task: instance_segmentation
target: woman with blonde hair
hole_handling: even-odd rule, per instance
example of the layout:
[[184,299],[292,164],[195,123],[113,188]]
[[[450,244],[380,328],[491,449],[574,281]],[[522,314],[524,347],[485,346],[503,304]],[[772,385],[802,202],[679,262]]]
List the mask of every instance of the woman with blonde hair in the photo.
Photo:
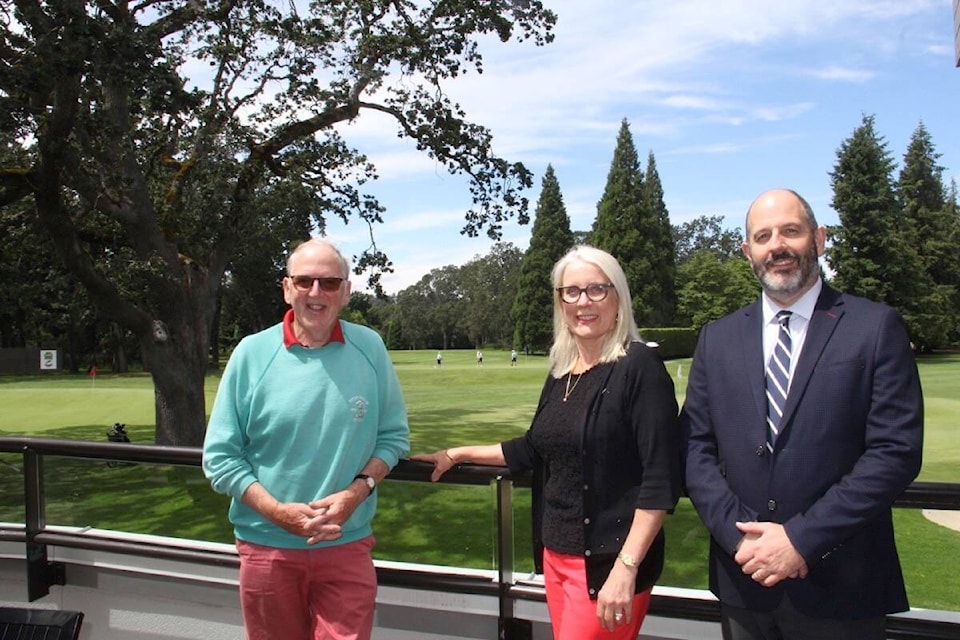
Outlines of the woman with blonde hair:
[[662,571],[664,551],[663,519],[675,506],[680,494],[680,458],[674,385],[658,354],[639,341],[625,274],[613,255],[593,247],[577,245],[553,266],[554,306],[554,342],[550,351],[550,367],[532,423],[525,435],[498,444],[461,446],[411,457],[434,464],[433,481],[459,462],[508,466],[512,473],[534,472],[532,511],[536,571],[543,573],[554,640],[635,639],[649,605],[651,589]]

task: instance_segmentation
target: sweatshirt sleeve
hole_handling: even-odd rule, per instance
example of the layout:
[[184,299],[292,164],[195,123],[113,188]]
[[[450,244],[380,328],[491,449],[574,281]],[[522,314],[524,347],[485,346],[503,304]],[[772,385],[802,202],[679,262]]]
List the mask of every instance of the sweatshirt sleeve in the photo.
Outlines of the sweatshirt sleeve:
[[246,346],[242,340],[232,355],[224,371],[214,402],[207,428],[203,447],[202,466],[205,475],[216,492],[223,493],[239,500],[248,487],[258,480],[245,454],[245,444],[241,426],[246,418],[242,414],[239,393],[241,373],[245,368]]
[[385,347],[381,341],[379,370],[381,374],[381,417],[373,456],[384,461],[390,469],[394,468],[399,460],[409,454],[409,426],[406,408],[398,376]]

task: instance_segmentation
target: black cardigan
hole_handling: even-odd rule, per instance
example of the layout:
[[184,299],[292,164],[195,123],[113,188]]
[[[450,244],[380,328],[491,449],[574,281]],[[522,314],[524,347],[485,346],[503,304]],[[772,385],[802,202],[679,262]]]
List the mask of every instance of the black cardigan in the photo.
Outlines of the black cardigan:
[[[673,383],[659,355],[642,343],[631,343],[626,356],[614,363],[590,405],[582,431],[582,457],[585,556],[589,597],[594,600],[611,570],[633,521],[635,509],[672,510],[679,499],[681,482],[680,463],[680,441],[677,420],[678,409]],[[542,536],[543,490],[547,475],[546,466],[531,444],[530,429],[525,435],[502,443],[505,459],[513,474],[533,469],[532,521],[535,567],[542,574]],[[662,529],[639,565],[636,592],[650,588],[661,574],[664,557],[664,537]],[[549,375],[542,390],[536,413],[540,413],[558,380]]]

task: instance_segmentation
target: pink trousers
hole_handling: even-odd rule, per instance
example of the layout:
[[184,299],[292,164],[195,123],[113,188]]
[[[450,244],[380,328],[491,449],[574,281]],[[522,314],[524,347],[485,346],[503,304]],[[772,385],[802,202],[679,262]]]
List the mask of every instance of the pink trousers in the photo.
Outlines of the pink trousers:
[[554,640],[635,640],[650,603],[651,589],[636,594],[633,600],[631,622],[617,626],[612,633],[601,626],[597,617],[597,601],[589,599],[584,559],[579,556],[557,553],[545,548],[543,561],[546,596]]
[[371,536],[358,541],[332,547],[320,547],[306,550],[272,548],[237,540],[237,546],[240,557],[240,595],[242,612],[248,640],[369,640],[372,632],[376,591],[376,575],[371,554],[375,540]]

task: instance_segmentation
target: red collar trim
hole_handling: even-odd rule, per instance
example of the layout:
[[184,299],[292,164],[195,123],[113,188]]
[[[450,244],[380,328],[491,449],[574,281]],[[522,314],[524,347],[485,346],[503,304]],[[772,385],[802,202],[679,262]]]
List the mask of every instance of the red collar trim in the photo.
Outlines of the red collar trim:
[[[293,328],[294,314],[292,307],[285,314],[282,322],[283,340],[284,346],[288,349],[295,345],[307,346],[301,344],[297,339]],[[345,343],[340,320],[338,319],[333,328],[327,344],[334,342]]]

